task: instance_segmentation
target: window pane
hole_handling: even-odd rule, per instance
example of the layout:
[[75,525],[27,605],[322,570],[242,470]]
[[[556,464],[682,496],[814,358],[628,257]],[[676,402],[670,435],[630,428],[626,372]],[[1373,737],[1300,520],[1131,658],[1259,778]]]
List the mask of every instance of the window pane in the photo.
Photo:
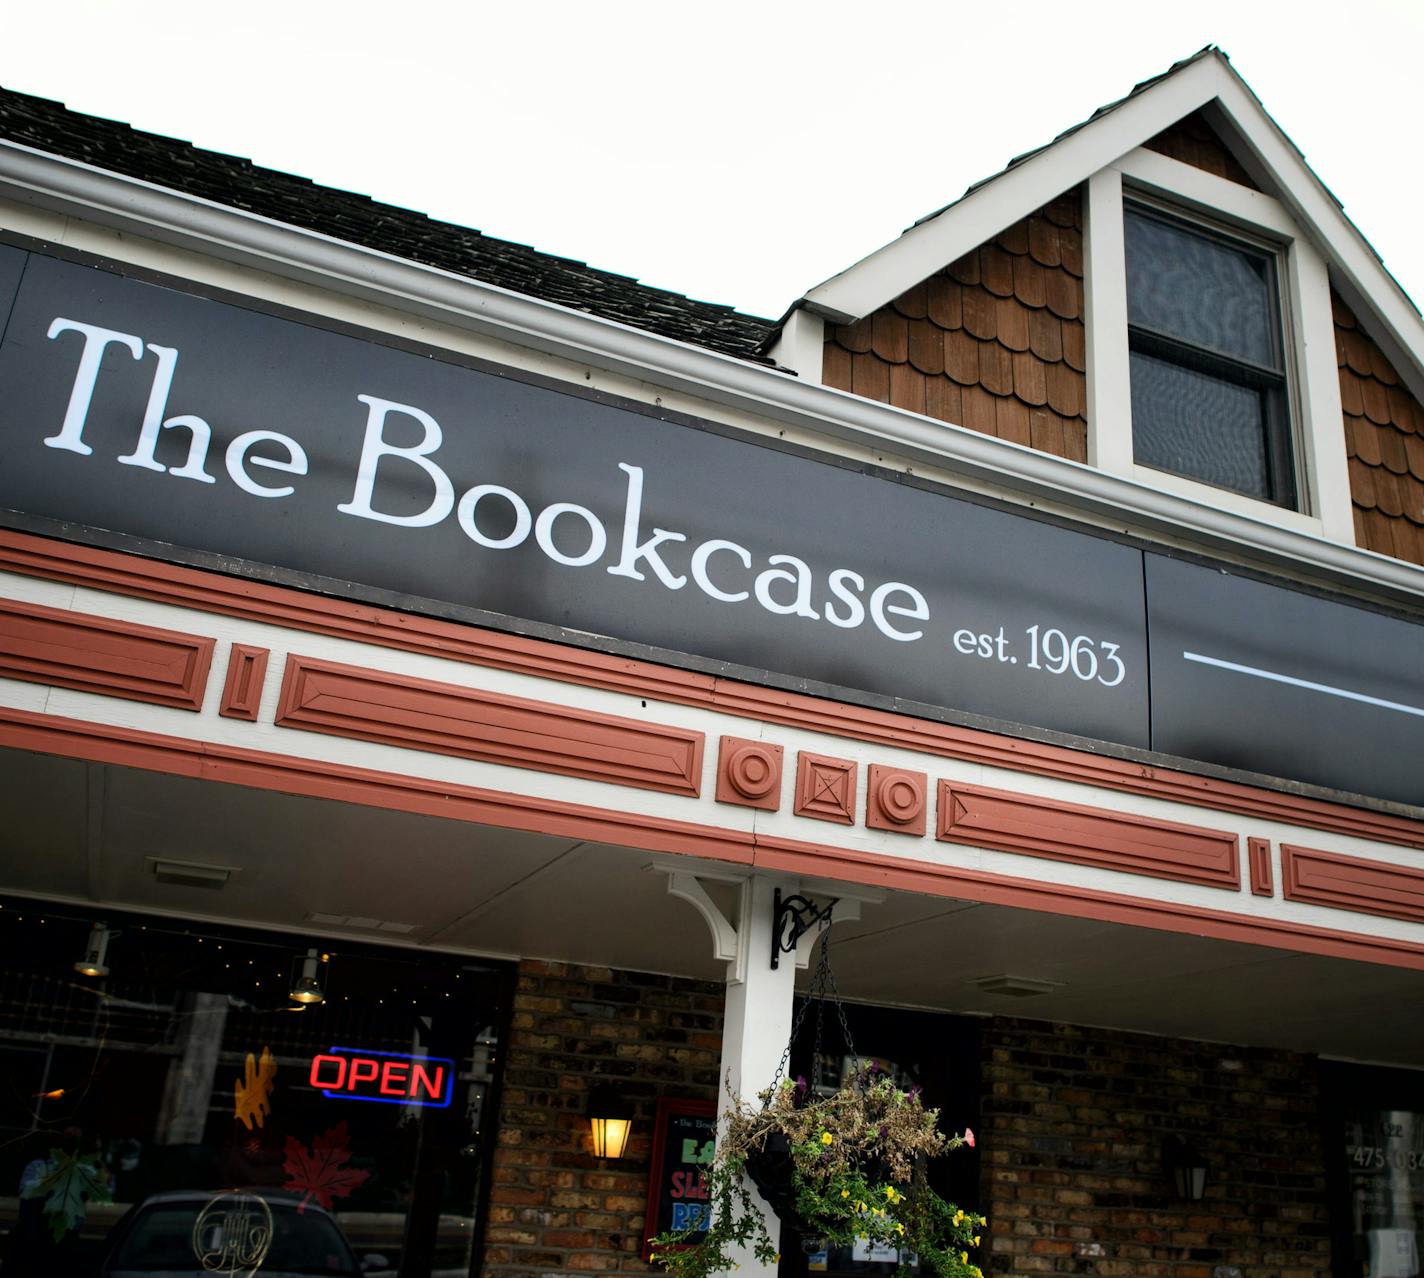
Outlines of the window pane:
[[1271,282],[1267,256],[1234,247],[1126,209],[1124,225],[1130,323],[1173,336],[1186,342],[1274,368],[1281,367],[1273,336],[1275,325],[1271,295]]
[[1137,353],[1130,355],[1131,395],[1135,462],[1171,472],[1252,496],[1271,499],[1265,440],[1265,428],[1262,393]]

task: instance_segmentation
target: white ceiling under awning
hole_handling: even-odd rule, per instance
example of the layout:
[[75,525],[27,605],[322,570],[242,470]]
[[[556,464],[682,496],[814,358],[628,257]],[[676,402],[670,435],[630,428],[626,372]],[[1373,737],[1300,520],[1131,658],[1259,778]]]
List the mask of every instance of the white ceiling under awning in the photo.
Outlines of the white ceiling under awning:
[[[696,868],[697,862],[628,849],[16,751],[0,751],[0,892],[268,928],[315,937],[381,942],[484,955],[543,958],[720,980],[726,965],[714,959],[710,932],[693,906],[668,894],[665,866]],[[840,990],[852,1000],[975,1014],[1000,1014],[1315,1053],[1356,1060],[1424,1066],[1424,972],[1012,908],[893,892],[833,930],[833,961]],[[158,881],[153,858],[231,867],[229,881],[219,889]],[[1024,998],[982,990],[977,981],[1004,974],[1050,985],[1049,991]],[[706,867],[724,878],[731,866]]]

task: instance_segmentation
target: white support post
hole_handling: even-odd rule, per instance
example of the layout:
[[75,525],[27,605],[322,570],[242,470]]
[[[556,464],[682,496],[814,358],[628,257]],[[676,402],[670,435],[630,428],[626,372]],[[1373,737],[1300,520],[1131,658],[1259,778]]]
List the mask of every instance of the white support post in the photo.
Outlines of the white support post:
[[1133,467],[1125,261],[1121,172],[1111,167],[1094,174],[1087,183],[1084,236],[1087,415],[1087,461],[1090,466],[1117,475],[1131,475]]
[[[773,929],[773,894],[778,886],[784,895],[797,891],[797,884],[757,874],[746,884],[738,930],[739,943],[743,950],[740,973],[730,964],[726,994],[721,1069],[721,1076],[732,1094],[754,1105],[756,1093],[770,1085],[791,1033],[797,964],[788,956],[774,971],[770,964]],[[739,1256],[738,1278],[774,1278],[776,1267],[763,1265],[749,1252]],[[760,1203],[773,1244],[779,1240],[780,1221],[752,1189],[754,1201]]]

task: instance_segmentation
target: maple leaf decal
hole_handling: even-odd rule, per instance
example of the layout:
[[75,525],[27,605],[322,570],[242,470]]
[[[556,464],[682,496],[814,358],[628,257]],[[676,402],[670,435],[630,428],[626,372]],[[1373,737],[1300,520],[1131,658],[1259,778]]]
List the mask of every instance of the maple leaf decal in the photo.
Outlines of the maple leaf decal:
[[265,1116],[271,1112],[271,1093],[277,1066],[268,1046],[264,1046],[259,1062],[250,1051],[246,1056],[245,1079],[238,1079],[234,1085],[235,1103],[234,1118],[242,1122],[248,1130],[252,1130],[254,1119],[258,1127],[264,1126]]
[[303,1212],[308,1201],[314,1199],[322,1208],[331,1209],[335,1198],[346,1197],[369,1178],[369,1172],[345,1166],[350,1160],[347,1123],[343,1121],[315,1138],[310,1151],[293,1137],[286,1137],[283,1169],[289,1177],[283,1188],[303,1193],[297,1212]]
[[57,1244],[72,1230],[77,1230],[83,1223],[88,1202],[106,1203],[113,1202],[106,1178],[95,1155],[76,1156],[53,1149],[42,1176],[22,1188],[21,1199],[44,1198],[43,1212],[50,1225],[52,1237]]

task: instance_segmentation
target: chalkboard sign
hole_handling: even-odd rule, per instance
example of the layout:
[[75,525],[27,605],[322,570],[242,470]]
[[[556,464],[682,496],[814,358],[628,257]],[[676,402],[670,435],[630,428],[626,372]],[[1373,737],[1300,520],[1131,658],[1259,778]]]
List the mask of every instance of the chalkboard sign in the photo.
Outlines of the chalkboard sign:
[[716,1107],[712,1101],[661,1099],[657,1107],[644,1232],[643,1260],[651,1259],[650,1239],[667,1231],[706,1227],[709,1203],[703,1172],[713,1156],[716,1130]]

